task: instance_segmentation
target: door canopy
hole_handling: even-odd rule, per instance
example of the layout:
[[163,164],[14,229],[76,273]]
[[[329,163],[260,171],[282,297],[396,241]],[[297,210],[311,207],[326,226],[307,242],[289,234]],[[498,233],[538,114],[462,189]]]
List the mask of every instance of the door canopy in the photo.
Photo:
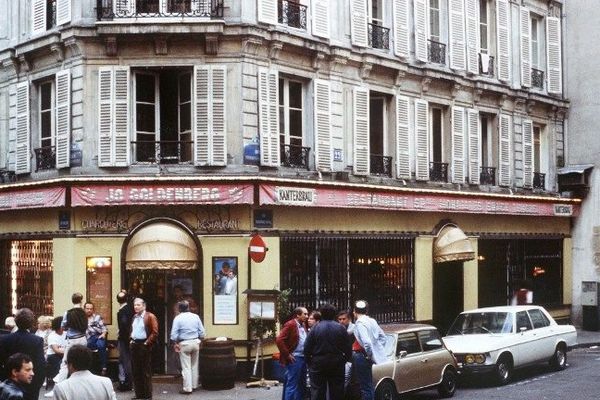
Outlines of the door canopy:
[[128,244],[126,254],[126,270],[139,269],[196,269],[198,258],[197,246],[190,234],[183,229],[171,223],[161,222],[157,222],[143,227],[133,234]]
[[454,225],[445,225],[439,232],[433,247],[433,261],[436,263],[440,263],[452,261],[467,261],[475,259],[475,252],[468,238],[461,229]]

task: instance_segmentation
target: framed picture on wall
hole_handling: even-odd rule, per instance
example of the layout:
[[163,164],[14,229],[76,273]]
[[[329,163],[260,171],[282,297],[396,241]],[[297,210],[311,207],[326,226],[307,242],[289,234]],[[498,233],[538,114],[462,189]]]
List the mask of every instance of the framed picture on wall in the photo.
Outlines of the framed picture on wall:
[[229,256],[212,257],[213,285],[213,324],[220,324],[224,325],[233,324],[238,324],[238,258]]
[[99,314],[103,319],[104,323],[108,325],[112,324],[112,257],[104,256],[95,256],[93,257],[86,257],[86,266],[87,300],[94,304],[95,313]]

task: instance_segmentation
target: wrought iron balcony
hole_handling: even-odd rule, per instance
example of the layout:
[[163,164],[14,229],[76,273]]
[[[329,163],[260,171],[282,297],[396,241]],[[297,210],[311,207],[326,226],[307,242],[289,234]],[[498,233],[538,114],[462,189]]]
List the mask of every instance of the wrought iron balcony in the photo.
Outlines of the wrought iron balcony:
[[97,0],[96,13],[97,11],[97,20],[112,20],[122,18],[150,18],[173,17],[190,17],[219,18],[223,18],[223,4],[224,0],[120,0]]
[[389,35],[390,29],[375,24],[369,23],[368,26],[368,38],[370,47],[374,48],[381,49],[389,50]]
[[430,181],[444,182],[448,182],[448,163],[436,162],[430,162],[429,171],[430,169]]
[[186,164],[192,162],[193,141],[131,141],[132,149],[134,155],[132,164],[144,163],[157,164]]
[[295,28],[306,30],[307,28],[307,6],[292,1],[284,0],[278,0],[278,23],[289,26]]
[[48,147],[43,147],[35,149],[34,150],[36,158],[36,167],[35,171],[54,169],[56,166],[56,151],[55,146],[46,146]]
[[10,171],[5,169],[0,169],[0,183],[6,183],[15,182],[17,181],[17,177],[14,171]]
[[535,88],[543,89],[544,85],[544,71],[539,70],[532,67],[531,72],[531,77],[532,87],[537,87]]
[[495,186],[496,182],[495,175],[496,177],[496,168],[494,167],[481,167],[480,180],[480,184],[485,185],[490,185]]
[[545,173],[534,172],[533,175],[533,189],[540,189],[544,190],[545,188]]
[[446,44],[431,40],[428,40],[428,54],[429,62],[434,63],[445,65],[446,63]]
[[479,53],[479,70],[480,74],[486,76],[490,77],[494,77],[494,56],[488,55],[481,53]]
[[281,164],[286,167],[303,168],[309,170],[309,161],[310,147],[305,147],[296,145],[284,144],[280,144],[280,150]]
[[375,154],[370,154],[370,174],[373,175],[392,177],[392,157]]

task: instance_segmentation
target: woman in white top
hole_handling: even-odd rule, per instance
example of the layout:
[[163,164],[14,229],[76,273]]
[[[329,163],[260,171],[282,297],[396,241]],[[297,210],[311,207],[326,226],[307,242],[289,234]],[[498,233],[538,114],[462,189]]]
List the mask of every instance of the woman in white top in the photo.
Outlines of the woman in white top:
[[46,373],[47,381],[47,390],[51,390],[54,384],[53,378],[58,374],[66,345],[66,334],[61,327],[63,316],[58,316],[52,320],[52,330],[48,337],[48,348],[46,352],[47,360],[47,369]]

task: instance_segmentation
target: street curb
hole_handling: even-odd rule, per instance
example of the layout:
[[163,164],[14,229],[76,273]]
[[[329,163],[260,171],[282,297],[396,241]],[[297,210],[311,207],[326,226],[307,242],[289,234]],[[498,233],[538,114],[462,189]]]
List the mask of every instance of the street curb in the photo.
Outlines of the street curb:
[[590,342],[588,343],[577,343],[574,345],[569,347],[569,350],[577,349],[581,348],[594,347],[592,346],[600,347],[600,342]]

